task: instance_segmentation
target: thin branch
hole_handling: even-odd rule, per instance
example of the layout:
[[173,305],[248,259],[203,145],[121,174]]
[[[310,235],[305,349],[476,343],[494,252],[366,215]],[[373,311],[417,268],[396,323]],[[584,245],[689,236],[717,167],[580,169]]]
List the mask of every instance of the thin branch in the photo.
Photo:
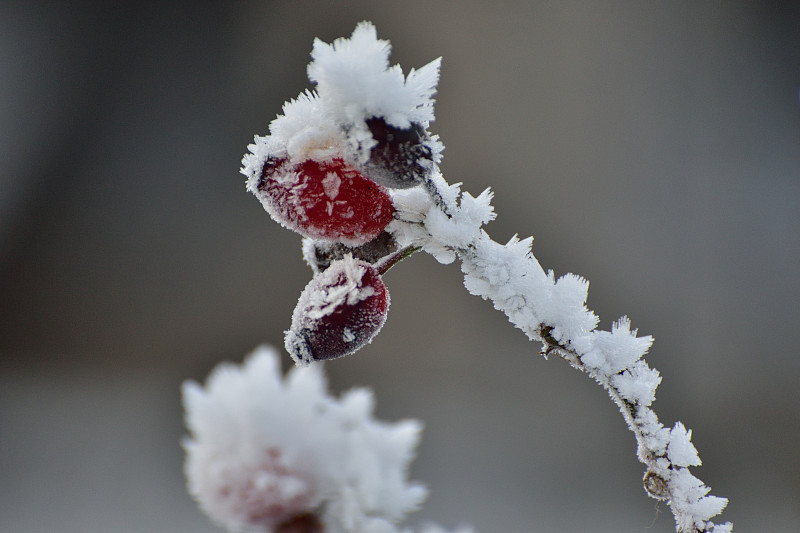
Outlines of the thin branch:
[[[418,216],[414,216],[414,208],[403,204],[408,222],[400,222],[405,228],[394,227],[399,236],[413,236],[413,247],[429,251],[447,249],[461,260],[468,292],[489,300],[532,340],[542,342],[541,356],[556,355],[601,384],[619,409],[626,423],[636,438],[638,459],[647,467],[643,478],[644,489],[651,498],[667,502],[675,517],[677,530],[686,533],[727,533],[733,529],[730,523],[716,525],[708,519],[720,513],[727,503],[726,499],[708,495],[709,489],[686,468],[701,463],[690,440],[691,433],[678,422],[672,430],[663,426],[650,406],[661,378],[642,358],[652,342],[652,337],[637,337],[627,318],[620,319],[609,332],[596,329],[598,319],[585,305],[588,282],[571,274],[556,279],[552,272],[545,272],[530,251],[530,240],[521,241],[515,238],[505,245],[495,242],[481,229],[482,223],[494,217],[486,215],[491,194],[486,193],[477,198],[461,194],[459,205],[454,202],[444,206],[434,198],[424,206],[416,206]],[[456,233],[462,242],[455,245],[449,238]],[[431,216],[437,210],[446,216]],[[440,253],[437,258],[450,259]]]

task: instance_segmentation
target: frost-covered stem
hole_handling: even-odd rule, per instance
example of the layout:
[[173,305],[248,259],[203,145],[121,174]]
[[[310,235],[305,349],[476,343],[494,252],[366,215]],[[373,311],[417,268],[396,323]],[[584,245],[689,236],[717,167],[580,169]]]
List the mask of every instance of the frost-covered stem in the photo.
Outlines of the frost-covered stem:
[[608,393],[613,402],[617,405],[626,423],[636,437],[640,461],[648,467],[643,479],[644,487],[650,496],[659,500],[670,500],[669,494],[665,491],[666,481],[656,473],[655,460],[660,457],[647,452],[646,436],[636,422],[638,409],[646,410],[656,415],[649,407],[641,406],[637,408],[636,404],[624,398],[619,390],[596,372],[585,365],[578,354],[570,348],[563,346],[550,335],[551,327],[541,326],[540,332],[544,349],[539,353],[546,358],[550,355],[555,354],[566,361],[574,368],[586,374],[600,383]]
[[408,257],[421,250],[421,247],[417,246],[408,246],[381,259],[374,265],[380,275],[384,275],[387,271],[399,262]]
[[[658,472],[663,470],[664,464],[659,465],[658,459],[669,461],[665,453],[658,455],[647,447],[648,436],[643,432],[641,424],[637,424],[637,418],[650,417],[656,417],[655,412],[648,407],[637,405],[625,399],[618,389],[582,363],[579,355],[574,351],[561,345],[549,335],[549,328],[542,326],[542,335],[543,349],[540,353],[545,357],[554,354],[568,362],[572,367],[583,372],[597,381],[602,385],[619,409],[626,423],[635,436],[637,443],[639,459],[647,468],[643,477],[643,487],[650,497],[662,501],[667,501],[678,521],[680,511],[673,508],[672,502],[673,498],[667,480]],[[690,529],[677,529],[681,531],[700,533],[713,530],[713,523],[710,529],[700,529],[693,523]],[[674,470],[674,466],[670,463],[667,467],[668,472]],[[636,411],[643,410],[638,416]]]
[[732,530],[730,523],[715,525],[707,520],[721,512],[727,503],[726,499],[708,495],[709,489],[686,468],[702,464],[690,439],[692,434],[679,421],[671,430],[665,427],[650,407],[662,377],[642,359],[654,340],[649,336],[639,337],[627,317],[621,317],[608,332],[597,329],[599,319],[585,304],[588,292],[588,281],[571,273],[557,278],[552,271],[545,271],[531,252],[532,239],[512,238],[505,246],[491,239],[481,227],[495,217],[489,190],[475,197],[446,182],[439,173],[429,182],[437,187],[438,194],[431,197],[424,191],[395,193],[393,201],[398,213],[388,229],[400,243],[420,247],[444,264],[460,258],[466,288],[470,293],[488,300],[531,340],[543,343],[542,355],[555,354],[602,385],[619,409],[636,439],[638,459],[646,466],[643,486],[650,497],[667,502],[675,517],[678,531],[686,533],[726,533]]
[[466,247],[459,247],[454,250],[461,260],[467,288],[472,293],[488,299],[531,339],[543,342],[542,356],[555,354],[602,385],[619,409],[637,441],[639,459],[646,467],[643,483],[648,496],[667,502],[675,517],[677,530],[686,533],[718,533],[731,531],[730,523],[716,525],[706,520],[722,511],[727,499],[707,495],[709,489],[698,479],[691,475],[686,467],[701,463],[690,440],[691,433],[679,423],[670,431],[662,425],[649,405],[653,400],[660,377],[641,358],[653,340],[649,337],[638,338],[630,331],[628,319],[620,319],[609,332],[595,330],[596,316],[583,305],[587,283],[576,276],[568,275],[556,281],[552,273],[545,274],[529,250],[529,243],[513,239],[507,246],[496,243],[482,230],[478,238]]
[[452,215],[451,211],[443,197],[435,181],[431,178],[427,178],[421,184],[423,188],[431,198],[435,206],[443,213],[450,218]]
[[647,468],[643,478],[643,487],[650,497],[662,501],[667,501],[678,523],[677,531],[691,533],[712,532],[715,527],[713,523],[698,524],[691,515],[684,516],[685,511],[673,503],[679,500],[673,495],[673,491],[668,481],[670,475],[664,475],[665,472],[670,473],[678,468],[670,462],[665,451],[649,449],[648,441],[652,436],[645,433],[641,421],[648,418],[652,419],[656,418],[655,412],[647,406],[639,406],[623,397],[620,391],[601,375],[586,366],[575,351],[561,345],[548,335],[548,328],[543,326],[542,331],[543,350],[541,355],[547,356],[554,353],[566,361],[573,367],[583,372],[601,384],[618,407],[629,429],[633,432],[637,442],[639,459]]

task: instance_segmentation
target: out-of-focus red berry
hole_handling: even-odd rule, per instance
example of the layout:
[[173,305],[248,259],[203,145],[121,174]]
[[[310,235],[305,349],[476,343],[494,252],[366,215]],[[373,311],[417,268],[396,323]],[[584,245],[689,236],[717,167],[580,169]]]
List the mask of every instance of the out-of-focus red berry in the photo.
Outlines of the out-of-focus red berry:
[[353,353],[373,339],[385,322],[390,301],[389,293],[376,268],[364,261],[346,255],[344,259],[333,261],[327,269],[314,277],[302,292],[292,318],[291,328],[286,333],[285,344],[288,351],[296,361],[306,364],[316,360],[332,359]]
[[271,216],[284,226],[309,238],[342,243],[352,247],[363,244],[378,236],[393,218],[394,210],[388,191],[339,159],[322,162],[310,160],[292,165],[285,159],[268,159],[265,164],[255,193]]

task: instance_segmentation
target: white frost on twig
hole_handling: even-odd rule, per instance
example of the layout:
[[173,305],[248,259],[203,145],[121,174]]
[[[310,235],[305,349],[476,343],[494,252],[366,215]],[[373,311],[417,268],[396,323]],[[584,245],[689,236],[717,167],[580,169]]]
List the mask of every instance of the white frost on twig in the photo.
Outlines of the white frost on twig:
[[481,238],[481,226],[495,218],[495,214],[490,202],[493,195],[490,189],[486,189],[476,198],[467,193],[461,193],[459,184],[447,185],[437,170],[434,174],[432,182],[439,192],[448,213],[443,212],[422,188],[391,191],[396,212],[395,219],[387,228],[401,246],[415,246],[421,248],[444,264],[452,263],[456,258],[458,249],[468,247]]
[[556,278],[552,271],[545,272],[530,250],[532,239],[513,238],[505,245],[493,241],[479,226],[494,216],[473,217],[472,213],[493,213],[489,202],[491,195],[479,195],[480,202],[463,192],[459,200],[447,206],[450,216],[446,216],[429,200],[420,200],[419,190],[395,194],[396,207],[401,215],[389,228],[403,245],[407,241],[428,251],[444,262],[455,256],[461,258],[467,291],[488,300],[532,340],[543,341],[545,355],[556,353],[600,383],[619,407],[629,427],[637,438],[639,459],[646,465],[645,486],[650,496],[667,501],[675,516],[678,532],[722,532],[733,529],[729,523],[716,525],[708,520],[724,509],[728,499],[707,495],[710,489],[689,473],[686,467],[700,465],[700,459],[690,441],[691,433],[678,422],[671,432],[662,425],[651,407],[661,376],[642,359],[654,340],[649,336],[639,337],[626,316],[612,324],[611,331],[597,330],[598,317],[585,305],[589,283],[579,276],[569,274]]

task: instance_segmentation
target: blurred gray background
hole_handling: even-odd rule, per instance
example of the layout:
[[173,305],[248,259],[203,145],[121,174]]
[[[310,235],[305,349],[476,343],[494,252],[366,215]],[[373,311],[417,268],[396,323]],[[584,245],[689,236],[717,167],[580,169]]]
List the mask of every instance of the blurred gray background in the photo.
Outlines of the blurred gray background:
[[[655,407],[667,427],[680,419],[691,429],[705,466],[693,470],[717,494],[732,499],[723,520],[734,520],[737,531],[797,532],[800,524],[800,355],[798,348],[800,281],[800,10],[796,2],[241,2],[0,2],[0,532],[218,532],[184,492],[182,472],[180,382],[204,377],[219,360],[239,360],[260,342],[280,345],[298,294],[311,275],[299,256],[300,239],[271,221],[238,174],[240,158],[254,134],[264,134],[283,102],[309,86],[304,73],[313,38],[348,37],[358,20],[372,20],[394,47],[393,61],[408,69],[444,56],[434,131],[445,141],[444,176],[475,194],[491,185],[499,218],[487,227],[496,240],[535,235],[534,251],[545,268],[582,274],[591,281],[589,303],[607,326],[623,314],[656,340],[647,360],[664,375]],[[547,361],[487,303],[465,293],[458,267],[417,255],[386,275],[393,299],[389,320],[376,342],[354,356],[326,364],[335,391],[366,384],[376,390],[380,418],[420,417],[427,425],[412,475],[433,489],[427,505],[408,522],[473,523],[482,533],[543,531],[674,532],[671,514],[644,495],[633,437],[602,389],[558,359]]]

